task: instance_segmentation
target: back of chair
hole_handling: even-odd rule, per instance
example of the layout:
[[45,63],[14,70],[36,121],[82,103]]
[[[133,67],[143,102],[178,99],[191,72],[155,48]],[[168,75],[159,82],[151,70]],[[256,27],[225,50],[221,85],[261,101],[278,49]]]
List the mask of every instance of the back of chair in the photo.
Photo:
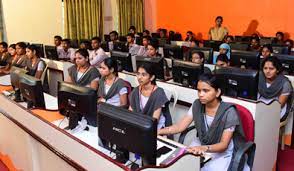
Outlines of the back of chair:
[[246,108],[240,105],[236,104],[235,105],[238,111],[242,125],[245,136],[247,142],[250,141],[254,142],[254,120],[252,115],[250,111]]
[[127,89],[127,100],[128,98],[127,106],[131,105],[130,104],[129,99],[129,97],[132,91],[132,87],[130,83],[131,82],[129,82],[125,80],[124,81],[125,85]]

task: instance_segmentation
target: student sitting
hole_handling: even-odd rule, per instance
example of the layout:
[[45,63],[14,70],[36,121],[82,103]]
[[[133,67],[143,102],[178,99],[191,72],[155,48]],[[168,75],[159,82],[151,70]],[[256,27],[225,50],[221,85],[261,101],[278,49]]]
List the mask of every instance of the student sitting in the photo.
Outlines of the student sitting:
[[118,66],[116,61],[110,58],[106,58],[101,64],[99,68],[99,71],[101,75],[101,79],[99,80],[98,97],[98,102],[105,102],[112,105],[117,106],[127,107],[128,98],[127,95],[127,89],[124,80],[118,77]]
[[219,54],[217,58],[216,65],[218,67],[226,67],[230,66],[230,62],[227,56],[228,55],[223,54]]
[[71,60],[69,61],[74,62],[75,54],[75,49],[71,48],[70,45],[70,39],[63,39],[61,43],[62,48],[58,49],[57,50],[58,54],[58,58],[62,60]]
[[[197,87],[199,99],[196,99],[185,116],[177,123],[171,126],[162,129],[158,131],[158,135],[167,135],[180,133],[186,129],[193,121],[195,125],[197,132],[196,138],[187,150],[197,155],[207,152],[211,153],[212,159],[203,165],[200,171],[225,171],[230,169],[233,155],[245,141],[243,130],[240,121],[239,116],[234,105],[222,101],[221,96],[222,92],[216,80],[216,77],[210,74],[200,75]],[[246,165],[244,170],[249,170],[249,167]]]
[[26,54],[28,58],[28,59],[26,63],[26,70],[28,70],[28,75],[34,76],[35,77],[39,79],[41,79],[42,74],[45,68],[45,64],[46,65],[44,61],[40,59],[40,57],[38,49],[35,45],[29,45],[26,49]]
[[13,59],[11,65],[14,66],[22,68],[26,67],[27,56],[26,55],[26,49],[27,45],[23,42],[18,42],[16,45],[16,54],[17,54],[16,58]]
[[8,52],[10,56],[9,60],[7,61],[7,65],[3,68],[0,69],[0,74],[8,74],[10,73],[10,69],[12,65],[12,63],[14,60],[15,62],[18,57],[16,51],[16,46],[15,44],[11,44],[8,49]]
[[150,38],[150,31],[148,30],[144,30],[143,32],[143,36],[149,36]]
[[[204,58],[205,60],[204,56],[204,53],[201,51],[192,51],[191,54],[191,62],[201,65],[204,65]],[[209,68],[205,67],[204,66],[204,71],[202,72],[207,73],[211,73],[211,70]]]
[[228,34],[228,29],[226,27],[222,27],[223,19],[223,17],[221,16],[217,16],[215,20],[215,26],[211,28],[210,29],[208,35],[209,33],[209,40],[218,41],[223,41],[224,37]]
[[262,46],[261,52],[261,56],[259,57],[263,58],[266,58],[272,55],[273,51],[273,49],[271,45],[270,44],[266,44]]
[[232,35],[229,35],[225,36],[225,37],[223,42],[229,44],[233,42],[234,42],[234,37]]
[[118,34],[117,31],[112,31],[109,33],[110,37],[110,42],[108,42],[109,50],[111,51],[112,49],[113,51],[114,45],[115,42],[119,42],[118,38]]
[[[231,51],[230,45],[226,43],[222,43],[219,47],[219,54],[225,54],[226,55],[228,59],[230,59]],[[217,64],[216,63],[217,56],[214,56],[213,59],[213,64]]]
[[130,96],[130,105],[129,109],[132,111],[139,112],[143,114],[151,116],[157,119],[158,121],[158,129],[163,128],[165,125],[165,118],[163,112],[169,112],[169,110],[167,110],[168,106],[166,105],[168,101],[163,89],[157,86],[155,81],[156,77],[153,66],[147,63],[146,64],[140,65],[138,68],[137,73],[137,77],[139,84],[139,86],[135,88],[132,92]]
[[58,49],[62,49],[62,44],[61,46],[62,38],[62,37],[58,35],[57,35],[55,36],[54,37],[54,44],[57,50]]
[[250,43],[250,44],[247,49],[247,51],[255,51],[259,52],[261,48],[260,43],[260,38],[258,37],[252,37]]
[[258,99],[263,102],[268,103],[275,99],[279,101],[281,105],[281,110],[280,115],[281,121],[284,121],[287,117],[287,113],[288,113],[292,103],[292,99],[293,89],[291,84],[287,77],[285,77],[282,73],[282,65],[278,58],[273,56],[268,56],[270,57],[265,58],[262,63],[262,71],[259,75]]
[[163,28],[162,27],[159,31],[159,38],[162,39],[167,39],[167,30]]
[[137,55],[140,48],[140,46],[136,44],[135,43],[135,38],[134,34],[130,33],[127,35],[127,46],[129,50],[129,52],[132,56]]
[[289,39],[287,39],[284,43],[287,47],[288,45],[288,50],[289,50],[288,54],[293,55],[294,53],[293,51],[292,53],[293,44],[294,44],[293,40]]
[[9,60],[10,60],[10,56],[8,52],[8,44],[5,42],[1,42],[0,45],[0,66],[5,66],[7,65]]
[[187,31],[186,35],[187,37],[186,36],[185,41],[191,41],[195,40],[194,35],[192,31]]
[[98,68],[103,60],[108,57],[103,49],[100,47],[101,43],[101,39],[98,37],[93,37],[91,40],[91,45],[93,50],[90,52],[89,57],[91,66],[97,67]]
[[91,43],[89,41],[85,40],[81,42],[79,46],[81,48],[79,49],[83,49],[90,50],[91,48]]
[[136,37],[141,37],[137,34],[136,27],[134,26],[130,26],[129,29],[129,33],[133,34],[135,38]]
[[69,75],[69,76],[66,80],[71,83],[76,84],[74,85],[85,86],[90,87],[96,90],[97,90],[98,86],[98,79],[100,78],[100,74],[98,70],[94,67],[90,65],[89,58],[89,54],[87,50],[83,49],[80,49],[75,52],[75,64],[77,64],[72,66],[68,69]]
[[151,37],[149,36],[143,36],[143,38],[142,42],[143,46],[141,46],[139,51],[138,52],[138,56],[147,56],[148,54],[148,46],[150,43],[150,41]]
[[272,44],[280,45],[284,45],[284,33],[282,32],[278,32],[277,31],[276,36],[272,42]]

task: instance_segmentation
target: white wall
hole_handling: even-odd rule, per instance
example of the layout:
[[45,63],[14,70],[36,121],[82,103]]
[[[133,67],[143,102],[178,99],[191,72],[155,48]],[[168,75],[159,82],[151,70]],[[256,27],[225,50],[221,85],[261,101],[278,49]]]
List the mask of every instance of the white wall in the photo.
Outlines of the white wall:
[[15,43],[19,41],[36,42],[34,43],[40,42],[48,44],[53,44],[53,39],[54,35],[63,35],[62,26],[63,28],[62,19],[62,0],[2,0],[3,6],[4,32],[4,40],[10,43]]

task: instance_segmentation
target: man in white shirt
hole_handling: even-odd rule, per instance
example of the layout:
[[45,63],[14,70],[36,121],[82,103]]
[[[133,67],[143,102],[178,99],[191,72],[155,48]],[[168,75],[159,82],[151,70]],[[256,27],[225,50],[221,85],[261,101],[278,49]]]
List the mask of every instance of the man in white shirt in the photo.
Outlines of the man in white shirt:
[[75,54],[75,49],[71,48],[70,45],[70,39],[63,39],[61,42],[61,46],[63,47],[59,49],[57,48],[58,55],[59,59],[64,60],[71,60],[69,61],[74,62]]
[[119,41],[118,38],[118,32],[117,31],[114,31],[110,32],[109,36],[110,34],[110,42],[108,42],[109,49],[110,51],[113,50],[114,46],[114,43]]
[[54,45],[55,45],[57,49],[62,49],[62,44],[61,46],[62,38],[62,37],[58,35],[57,35],[55,36],[54,37]]
[[141,56],[148,56],[148,46],[150,43],[150,41],[151,37],[149,36],[143,36],[142,45],[144,46],[140,46],[140,48],[138,52],[138,55]]
[[137,55],[139,50],[140,50],[140,46],[136,44],[135,44],[134,40],[135,42],[135,38],[134,34],[130,33],[127,35],[127,45],[129,49],[129,52],[132,56]]
[[106,58],[108,57],[107,55],[101,47],[100,48],[101,43],[101,39],[98,37],[93,37],[91,40],[91,45],[93,49],[90,53],[89,55],[90,63],[92,66],[99,67],[100,63]]

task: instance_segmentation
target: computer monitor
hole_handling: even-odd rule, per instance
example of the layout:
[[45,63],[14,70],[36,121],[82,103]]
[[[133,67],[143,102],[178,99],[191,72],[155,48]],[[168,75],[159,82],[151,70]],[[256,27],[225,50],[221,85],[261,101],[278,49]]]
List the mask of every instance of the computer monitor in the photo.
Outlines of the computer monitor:
[[125,52],[129,52],[129,48],[127,47],[126,42],[114,42],[113,46],[113,50],[118,51]]
[[221,87],[223,94],[227,96],[243,98],[253,100],[257,100],[258,88],[258,71],[256,70],[245,69],[230,67],[216,67],[215,72],[216,77],[217,81]]
[[151,33],[151,37],[154,38],[159,38],[160,36],[160,34],[158,33]]
[[284,74],[290,75],[294,75],[294,55],[289,55],[275,54],[275,55],[280,61],[282,63],[283,69],[286,73]]
[[33,45],[37,47],[40,57],[44,57],[44,48],[43,44],[35,43],[30,44]]
[[258,52],[246,51],[233,51],[231,55],[230,62],[230,66],[238,67],[241,68],[252,69],[259,70],[260,66],[260,56]]
[[219,51],[219,46],[224,42],[220,41],[216,41],[208,40],[204,40],[204,47],[208,47],[213,48],[214,51]]
[[111,41],[110,36],[109,34],[104,34],[104,41],[108,41],[106,42]]
[[11,84],[14,89],[19,88],[19,81],[23,73],[24,74],[28,73],[28,71],[24,69],[13,66],[12,66],[10,70],[10,74]]
[[150,63],[155,67],[153,67],[155,71],[156,75],[157,78],[160,79],[164,79],[164,58],[162,57],[152,57],[140,56],[136,56],[136,61],[137,71],[139,66],[145,63]]
[[133,72],[132,59],[131,54],[127,52],[113,51],[111,53],[111,58],[117,61],[118,65],[118,69],[119,71],[123,71],[124,69],[124,71]]
[[166,44],[163,48],[164,56],[164,57],[169,58],[179,59],[183,59],[183,48],[180,46]]
[[137,45],[143,45],[143,38],[141,37],[135,37],[135,41]]
[[138,154],[142,157],[143,166],[150,165],[156,165],[157,133],[157,120],[150,116],[141,114],[142,113],[136,113],[123,108],[110,105],[111,104],[102,103],[99,105],[97,118],[98,126],[98,136],[103,139],[122,148],[126,149],[131,152]]
[[61,114],[68,116],[69,116],[69,129],[71,129],[75,128],[78,123],[78,120],[82,117],[80,116],[84,116],[87,121],[89,125],[96,126],[97,126],[96,118],[97,106],[97,93],[98,92],[93,89],[92,88],[79,86],[64,82],[58,82],[58,108]]
[[250,36],[235,36],[235,41],[238,42],[245,42],[249,43],[250,42],[252,37]]
[[246,51],[248,48],[249,44],[248,43],[238,42],[234,42],[229,44],[232,50],[239,50]]
[[203,71],[204,65],[201,65],[186,61],[180,60],[173,60],[172,65],[172,71],[174,83],[175,82],[181,83],[184,86],[191,86],[192,88],[196,88],[197,86],[199,76],[203,73]]
[[166,38],[158,38],[158,43],[159,47],[164,47],[167,43],[168,45],[168,39]]
[[119,36],[118,40],[119,38],[119,41],[123,42],[127,42],[127,37],[125,36]]
[[189,60],[191,60],[192,52],[194,51],[198,51],[196,52],[200,51],[204,53],[204,55],[205,61],[203,62],[211,64],[213,61],[213,48],[204,47],[200,48],[201,47],[196,47],[194,48],[190,48],[189,51]]
[[21,77],[19,82],[20,90],[21,94],[23,97],[27,102],[27,107],[28,109],[32,108],[32,107],[45,109],[45,102],[43,93],[43,89],[41,80],[29,75],[23,74],[21,74]]
[[285,45],[272,44],[273,52],[273,53],[278,54],[289,54],[289,47]]
[[47,56],[45,56],[47,59],[58,60],[58,55],[56,47],[54,46],[45,45],[45,55]]
[[262,45],[262,46],[266,44],[272,44],[272,42],[274,39],[274,37],[261,37],[260,40],[260,45]]
[[106,52],[109,52],[109,42],[105,41],[104,40],[101,44],[101,48]]

